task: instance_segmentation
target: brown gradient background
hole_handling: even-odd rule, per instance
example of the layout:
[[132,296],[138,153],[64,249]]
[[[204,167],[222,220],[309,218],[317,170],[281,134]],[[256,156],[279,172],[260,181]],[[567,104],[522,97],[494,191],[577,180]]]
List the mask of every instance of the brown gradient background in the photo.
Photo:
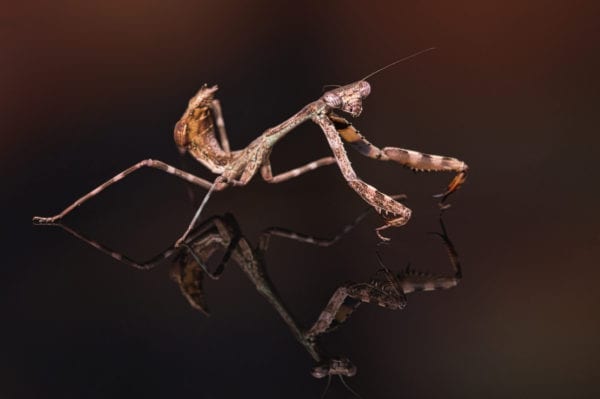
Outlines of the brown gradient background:
[[[435,45],[439,49],[371,78],[373,90],[356,125],[376,144],[399,146],[462,158],[472,167],[469,182],[453,199],[445,221],[463,261],[464,282],[452,291],[411,295],[405,312],[392,312],[364,305],[345,327],[323,341],[329,350],[350,356],[360,369],[350,383],[365,398],[591,398],[600,395],[600,339],[599,294],[600,214],[598,210],[600,69],[599,12],[592,1],[421,1],[303,4],[278,2],[113,1],[4,3],[0,17],[0,137],[3,223],[2,228],[0,390],[0,398],[59,398],[174,397],[217,398],[261,397],[318,398],[325,384],[310,377],[311,360],[278,318],[236,267],[230,267],[221,281],[206,283],[212,317],[206,318],[191,310],[168,277],[168,264],[147,273],[131,270],[56,229],[30,226],[30,216],[52,214],[95,185],[143,158],[154,157],[211,177],[191,161],[181,161],[172,142],[172,128],[193,92],[203,83],[217,83],[231,142],[236,149],[320,95],[323,84],[345,84],[409,53]],[[268,256],[269,270],[283,297],[302,323],[311,323],[339,283],[366,280],[377,267],[375,251],[379,250],[389,267],[448,271],[442,246],[426,232],[438,229],[436,205],[430,195],[444,187],[450,175],[418,174],[350,154],[358,174],[387,193],[407,192],[414,217],[407,227],[390,231],[392,244],[378,249],[373,230],[381,221],[374,215],[334,247],[322,249],[274,238]],[[141,172],[80,209],[67,219],[70,225],[121,251],[143,260],[159,252],[176,240],[194,212],[184,183],[154,171]],[[332,235],[364,208],[364,203],[349,189],[334,166],[277,186],[255,180],[247,187],[214,194],[204,215],[233,211],[250,241],[262,230],[272,224],[320,236]],[[306,125],[291,134],[273,151],[273,168],[279,172],[331,153],[317,127]],[[327,397],[349,397],[337,381]]]

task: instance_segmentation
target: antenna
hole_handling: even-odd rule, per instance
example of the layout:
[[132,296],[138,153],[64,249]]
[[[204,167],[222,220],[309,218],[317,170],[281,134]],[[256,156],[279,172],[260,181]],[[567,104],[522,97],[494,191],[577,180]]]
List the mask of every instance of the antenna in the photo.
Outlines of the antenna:
[[417,52],[405,57],[395,61],[375,71],[361,79],[362,81],[366,80],[371,77],[378,73],[395,65],[413,58],[424,53],[431,51],[436,49],[436,47],[431,47]]

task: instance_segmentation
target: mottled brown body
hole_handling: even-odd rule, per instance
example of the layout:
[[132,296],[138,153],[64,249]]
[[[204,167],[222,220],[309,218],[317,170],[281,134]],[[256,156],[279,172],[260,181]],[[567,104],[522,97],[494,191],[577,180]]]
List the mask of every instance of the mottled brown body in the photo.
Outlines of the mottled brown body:
[[[404,225],[410,218],[412,212],[406,206],[361,180],[356,174],[352,167],[342,143],[344,141],[361,154],[377,160],[393,161],[416,171],[454,171],[459,172],[443,195],[444,199],[464,182],[467,166],[463,162],[453,158],[427,154],[395,147],[387,147],[380,149],[369,142],[349,121],[335,113],[333,109],[339,109],[355,117],[362,113],[362,99],[370,94],[370,85],[363,80],[330,91],[324,94],[322,98],[306,106],[299,112],[281,124],[267,130],[244,149],[233,154],[225,151],[216,139],[213,117],[223,120],[219,113],[211,112],[216,86],[210,88],[204,87],[190,102],[188,109],[176,126],[175,141],[186,143],[186,149],[193,157],[221,176],[215,182],[214,190],[221,190],[230,185],[246,185],[260,168],[263,179],[269,182],[280,182],[320,166],[336,162],[349,185],[353,190],[382,215],[387,223],[375,230],[382,240],[388,240],[379,233],[382,229]],[[335,158],[325,158],[273,178],[269,158],[273,146],[291,130],[308,119],[312,119],[324,132]],[[182,130],[186,131],[188,136],[184,140],[180,140]]]
[[[330,90],[279,125],[268,129],[242,150],[234,151],[230,150],[219,101],[213,97],[218,86],[209,87],[205,85],[190,99],[187,109],[175,126],[174,139],[181,151],[186,151],[199,162],[219,176],[211,182],[159,161],[150,159],[141,161],[110,179],[82,197],[53,217],[34,217],[34,222],[41,223],[55,222],[89,199],[128,175],[143,167],[152,167],[178,177],[209,190],[187,229],[177,241],[177,245],[182,244],[199,219],[201,212],[213,191],[219,191],[231,186],[244,186],[260,171],[262,179],[270,183],[280,183],[322,166],[337,163],[344,178],[355,192],[382,215],[386,223],[375,231],[382,240],[389,240],[380,234],[381,230],[404,225],[411,217],[411,209],[360,179],[354,170],[344,148],[343,140],[362,155],[381,161],[393,161],[416,171],[452,171],[457,174],[442,194],[440,204],[464,183],[468,166],[456,158],[427,154],[416,151],[394,147],[379,148],[370,143],[348,120],[335,113],[341,111],[358,118],[363,108],[362,102],[371,92],[370,84],[363,80]],[[269,159],[272,150],[278,141],[298,126],[310,119],[319,126],[325,135],[333,155],[319,159],[297,168],[274,176]]]
[[212,113],[215,108],[215,103],[214,94],[217,90],[217,86],[209,87],[204,85],[195,96],[191,99],[185,112],[175,126],[174,133],[174,139],[179,148],[183,151],[187,151],[198,161],[204,165],[214,173],[219,174],[223,173],[225,166],[231,162],[232,155],[229,151],[225,151],[217,139],[215,133],[215,119]]

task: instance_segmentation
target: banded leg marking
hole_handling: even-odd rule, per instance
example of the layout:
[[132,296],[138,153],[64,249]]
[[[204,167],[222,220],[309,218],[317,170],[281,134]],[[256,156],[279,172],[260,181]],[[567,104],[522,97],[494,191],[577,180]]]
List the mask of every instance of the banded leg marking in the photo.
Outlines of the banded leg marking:
[[[359,307],[361,303],[367,303],[374,304],[381,307],[393,310],[403,309],[406,305],[406,298],[403,292],[377,283],[375,280],[368,283],[348,283],[338,288],[331,297],[330,300],[313,325],[306,333],[308,337],[314,337],[332,330],[346,321],[355,310]],[[353,303],[346,303],[347,298],[354,299]]]
[[457,190],[465,181],[468,167],[464,162],[451,157],[422,153],[417,151],[395,147],[385,147],[381,149],[371,143],[348,121],[344,118],[332,113],[330,118],[339,134],[350,146],[363,155],[377,160],[388,161],[393,161],[411,169],[415,171],[431,171],[438,172],[445,171],[456,172],[457,174],[448,186],[445,192],[435,197],[442,197],[442,202],[453,192]]
[[335,163],[335,158],[330,156],[331,157],[325,157],[309,163],[300,167],[279,174],[275,176],[272,175],[272,171],[271,167],[270,160],[267,159],[261,168],[261,175],[264,180],[269,183],[280,183],[299,176],[305,173],[316,169],[320,167],[330,165]]
[[303,243],[314,245],[321,247],[328,247],[334,244],[347,234],[360,223],[372,212],[373,208],[368,208],[354,219],[352,222],[346,225],[334,236],[330,238],[325,238],[317,237],[297,232],[279,227],[271,227],[267,229],[260,235],[258,247],[263,252],[267,250],[271,236],[275,236],[284,238]]
[[366,202],[375,208],[386,220],[386,224],[376,229],[376,233],[382,241],[388,241],[389,239],[381,235],[380,231],[387,228],[392,227],[402,226],[410,219],[411,213],[410,209],[395,200],[390,196],[379,191],[375,188],[361,180],[354,171],[349,160],[339,135],[334,125],[327,115],[318,115],[313,119],[323,130],[336,159],[339,167],[344,177],[352,189]]
[[151,159],[141,161],[118,174],[100,185],[74,202],[57,215],[50,217],[42,217],[36,216],[32,219],[34,223],[51,223],[62,218],[79,206],[91,198],[97,195],[108,187],[124,178],[134,172],[144,167],[149,167],[154,168],[178,177],[191,183],[207,189],[211,189],[213,183],[160,161]]
[[189,234],[191,233],[200,217],[202,212],[208,201],[213,191],[217,190],[218,191],[228,187],[228,182],[222,176],[218,176],[210,186],[202,201],[186,230],[182,235],[176,242],[175,245],[177,247],[181,246],[186,240]]
[[71,235],[78,239],[95,248],[101,252],[126,265],[141,270],[148,270],[152,269],[165,260],[176,254],[179,250],[173,247],[171,247],[147,261],[143,262],[139,262],[119,252],[115,251],[96,241],[91,239],[71,228],[61,223],[57,223],[52,224],[61,228]]
[[346,285],[338,288],[331,297],[328,303],[319,316],[313,325],[306,333],[306,337],[315,337],[324,333],[329,330],[334,321],[339,320],[340,323],[344,321],[339,317],[340,310],[349,294],[348,293],[348,289]]

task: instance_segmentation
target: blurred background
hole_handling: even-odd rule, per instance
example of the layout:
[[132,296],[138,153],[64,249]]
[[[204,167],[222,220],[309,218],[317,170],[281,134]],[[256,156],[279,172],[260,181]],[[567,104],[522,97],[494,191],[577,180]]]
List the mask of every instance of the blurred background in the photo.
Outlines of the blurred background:
[[[281,122],[322,94],[323,85],[350,83],[392,61],[433,45],[438,49],[371,77],[372,92],[356,125],[376,146],[396,146],[457,157],[470,165],[469,181],[453,198],[443,220],[462,260],[464,279],[455,290],[410,295],[406,310],[393,312],[364,304],[344,327],[322,340],[327,351],[352,358],[359,371],[348,383],[365,398],[477,398],[481,397],[574,398],[598,397],[600,341],[599,293],[600,214],[598,210],[600,65],[598,7],[593,1],[463,1],[337,2],[69,1],[4,3],[0,23],[0,136],[3,222],[0,309],[4,320],[0,335],[0,398],[198,397],[203,398],[266,397],[317,398],[326,384],[309,376],[313,361],[270,307],[233,263],[220,281],[206,283],[209,319],[191,308],[170,279],[168,262],[148,273],[131,269],[55,228],[31,226],[32,215],[52,215],[101,182],[142,159],[153,157],[211,179],[212,175],[190,159],[181,159],[172,141],[172,129],[193,94],[203,83],[217,84],[232,148],[242,148],[267,128]],[[303,326],[312,323],[337,287],[347,281],[366,281],[378,267],[376,250],[390,269],[406,268],[445,273],[452,271],[440,240],[426,233],[439,230],[437,202],[430,196],[445,188],[451,174],[415,174],[397,165],[377,162],[348,150],[356,171],[364,180],[389,194],[406,193],[414,217],[407,226],[387,231],[392,243],[380,247],[373,230],[382,220],[373,214],[337,244],[325,249],[274,237],[266,258],[274,285]],[[65,222],[101,242],[138,260],[148,259],[171,245],[186,227],[195,209],[186,183],[157,171],[144,169],[70,214]],[[254,243],[262,230],[274,225],[317,236],[332,236],[365,209],[365,204],[347,185],[335,165],[275,186],[257,178],[247,186],[214,194],[203,215],[234,213],[246,238]],[[294,131],[275,148],[271,160],[276,173],[331,154],[319,128],[307,124]],[[327,397],[349,397],[339,380],[334,380]]]

